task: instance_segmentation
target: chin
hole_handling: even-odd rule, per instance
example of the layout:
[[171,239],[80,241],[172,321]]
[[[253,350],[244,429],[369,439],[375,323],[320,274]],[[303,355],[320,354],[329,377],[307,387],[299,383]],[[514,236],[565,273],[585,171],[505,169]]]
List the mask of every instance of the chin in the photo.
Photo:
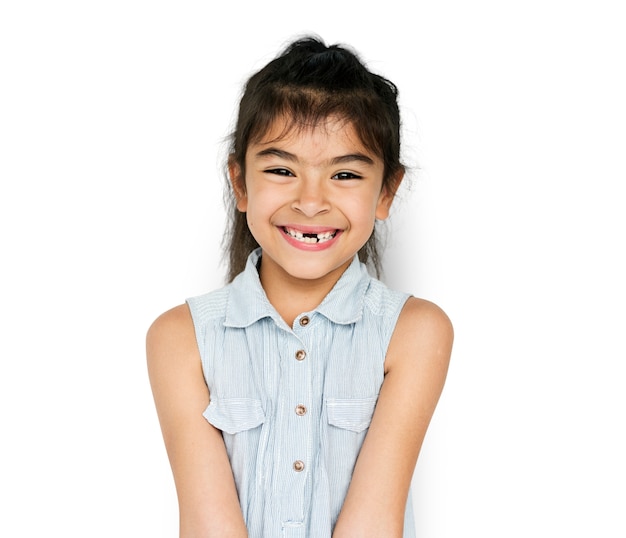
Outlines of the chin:
[[336,265],[330,266],[326,265],[317,267],[309,265],[308,267],[304,268],[299,264],[295,267],[287,267],[283,269],[292,277],[297,279],[313,281],[323,279],[328,276],[339,271],[342,272],[346,269],[352,258],[349,261],[340,263]]

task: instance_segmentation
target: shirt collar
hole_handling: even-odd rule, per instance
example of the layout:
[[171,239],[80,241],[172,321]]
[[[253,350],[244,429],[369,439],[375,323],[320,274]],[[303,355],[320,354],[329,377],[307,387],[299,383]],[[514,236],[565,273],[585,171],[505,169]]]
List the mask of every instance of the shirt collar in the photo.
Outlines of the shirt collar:
[[[268,317],[272,318],[278,325],[287,326],[268,299],[261,285],[257,267],[261,254],[261,249],[257,248],[249,256],[244,271],[237,276],[231,283],[224,325],[241,328],[249,326],[261,319]],[[356,254],[353,260],[331,291],[317,308],[308,314],[320,313],[331,321],[338,324],[350,324],[359,320],[362,314],[365,293],[371,278],[364,264],[360,263]]]

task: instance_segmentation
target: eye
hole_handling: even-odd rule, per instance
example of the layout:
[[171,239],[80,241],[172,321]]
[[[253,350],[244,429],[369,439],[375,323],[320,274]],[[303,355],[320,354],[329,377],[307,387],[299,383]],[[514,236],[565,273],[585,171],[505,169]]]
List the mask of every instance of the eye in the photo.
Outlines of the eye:
[[283,168],[275,168],[271,169],[268,169],[263,172],[282,176],[291,177],[295,175],[289,170],[284,168]]
[[358,179],[362,179],[362,176],[356,174],[351,172],[340,172],[336,174],[330,179],[343,180]]

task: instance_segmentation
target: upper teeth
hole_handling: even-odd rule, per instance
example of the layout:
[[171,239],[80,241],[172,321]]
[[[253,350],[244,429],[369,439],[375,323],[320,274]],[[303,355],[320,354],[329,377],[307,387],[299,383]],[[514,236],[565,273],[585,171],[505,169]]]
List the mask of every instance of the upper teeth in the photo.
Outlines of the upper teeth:
[[290,228],[285,228],[285,231],[292,237],[300,241],[307,243],[315,243],[328,241],[334,237],[337,231],[328,231],[316,234],[310,233],[302,232],[298,230]]

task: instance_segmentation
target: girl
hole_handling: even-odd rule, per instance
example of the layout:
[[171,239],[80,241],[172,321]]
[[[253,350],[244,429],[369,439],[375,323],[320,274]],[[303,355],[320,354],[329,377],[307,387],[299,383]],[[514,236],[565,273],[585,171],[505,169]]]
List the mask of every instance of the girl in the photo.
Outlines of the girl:
[[148,368],[156,406],[178,493],[181,538],[230,537],[279,538],[414,537],[409,487],[421,444],[444,384],[452,345],[452,325],[436,305],[389,289],[367,272],[365,263],[377,268],[379,261],[374,230],[376,219],[386,219],[405,170],[400,161],[400,122],[395,85],[368,70],[351,50],[337,45],[328,47],[316,37],[294,41],[284,52],[249,79],[241,100],[228,163],[232,201],[231,227],[226,237],[230,262],[229,284],[217,291],[192,299],[160,316],[149,329],[147,339]]

